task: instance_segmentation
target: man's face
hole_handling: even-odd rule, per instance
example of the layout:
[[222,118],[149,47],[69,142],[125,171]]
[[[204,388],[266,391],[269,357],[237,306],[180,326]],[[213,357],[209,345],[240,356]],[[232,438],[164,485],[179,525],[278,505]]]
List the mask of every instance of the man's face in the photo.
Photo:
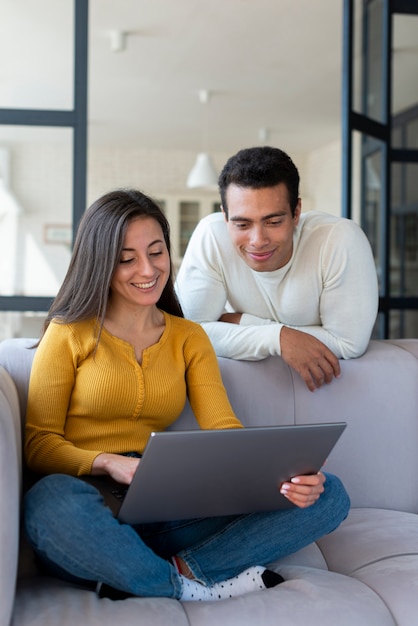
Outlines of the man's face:
[[293,249],[293,232],[299,221],[301,208],[299,199],[294,218],[292,215],[288,197],[288,191],[284,182],[275,186],[258,189],[240,187],[231,183],[226,191],[226,196],[228,212],[227,228],[232,241],[238,253],[252,270],[265,272],[273,271],[282,267],[287,264],[291,257]]

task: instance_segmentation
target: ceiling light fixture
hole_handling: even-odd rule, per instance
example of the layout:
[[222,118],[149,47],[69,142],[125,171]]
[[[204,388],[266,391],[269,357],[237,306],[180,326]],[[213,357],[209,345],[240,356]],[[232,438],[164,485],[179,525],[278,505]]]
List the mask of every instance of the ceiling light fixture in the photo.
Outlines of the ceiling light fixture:
[[267,144],[270,135],[269,130],[265,127],[260,127],[258,133],[258,137],[259,141],[263,144]]
[[[208,107],[206,106],[205,114],[202,124],[202,151],[198,154],[194,165],[188,176],[186,184],[188,188],[198,188],[212,190],[216,189],[218,177],[216,170],[211,157],[207,151],[208,135]],[[210,92],[207,90],[199,90],[199,100],[202,105],[207,105],[210,99]]]
[[120,52],[126,50],[126,40],[128,33],[125,31],[118,30],[114,30],[110,32],[110,46],[112,52]]

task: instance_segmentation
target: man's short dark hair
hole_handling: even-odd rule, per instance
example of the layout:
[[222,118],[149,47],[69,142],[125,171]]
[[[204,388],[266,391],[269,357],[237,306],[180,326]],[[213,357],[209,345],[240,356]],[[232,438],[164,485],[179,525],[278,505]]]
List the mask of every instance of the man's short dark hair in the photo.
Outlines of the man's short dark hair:
[[245,188],[259,189],[267,187],[272,187],[284,182],[288,190],[290,207],[294,217],[299,196],[299,172],[291,159],[284,151],[273,147],[265,146],[242,149],[228,160],[220,174],[218,182],[222,205],[227,218],[228,210],[226,199],[226,192],[229,185],[233,184]]

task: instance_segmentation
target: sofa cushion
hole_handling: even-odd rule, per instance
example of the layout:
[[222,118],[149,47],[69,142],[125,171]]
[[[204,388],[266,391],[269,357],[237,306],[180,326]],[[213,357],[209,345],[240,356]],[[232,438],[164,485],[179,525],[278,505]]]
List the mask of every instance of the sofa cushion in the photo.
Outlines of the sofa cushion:
[[[341,573],[352,576],[364,568],[379,562],[383,562],[395,557],[406,555],[415,555],[418,565],[418,517],[414,514],[396,511],[367,508],[351,509],[346,520],[332,533],[323,537],[317,542],[329,569]],[[416,583],[418,589],[418,577]]]
[[121,624],[131,624],[159,626],[212,626],[216,624],[232,626],[253,626],[257,624],[264,626],[290,625],[295,626],[339,626],[396,626],[383,601],[371,590],[357,580],[323,570],[299,566],[288,566],[283,569],[289,580],[274,588],[219,602],[195,602],[181,603],[177,600],[164,598],[129,598],[120,602],[98,598],[94,592],[83,590],[55,580],[42,577],[22,581],[17,592],[13,624],[29,626],[43,626],[47,624],[96,624],[102,626]]

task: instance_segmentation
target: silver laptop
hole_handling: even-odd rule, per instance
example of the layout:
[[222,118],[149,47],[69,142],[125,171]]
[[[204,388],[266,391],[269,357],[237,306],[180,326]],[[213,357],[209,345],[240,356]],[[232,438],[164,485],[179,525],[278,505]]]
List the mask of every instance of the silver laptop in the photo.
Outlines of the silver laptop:
[[168,431],[152,433],[131,484],[127,489],[108,479],[89,477],[88,481],[96,485],[103,494],[108,505],[122,522],[132,524],[248,513],[289,508],[293,506],[279,491],[280,485],[294,476],[315,473],[319,471],[345,428],[347,423],[342,423],[263,427],[223,430]]

